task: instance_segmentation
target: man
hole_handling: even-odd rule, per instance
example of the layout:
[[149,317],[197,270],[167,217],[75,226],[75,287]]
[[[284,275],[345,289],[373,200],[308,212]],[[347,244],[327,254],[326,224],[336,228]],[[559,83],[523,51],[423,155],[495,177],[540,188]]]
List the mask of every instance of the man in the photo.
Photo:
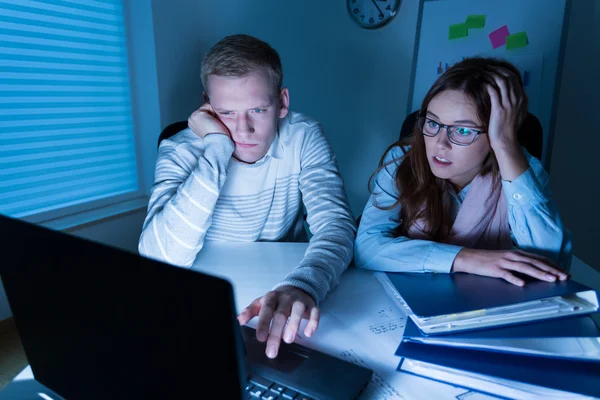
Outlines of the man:
[[189,128],[161,142],[157,159],[155,180],[139,245],[139,252],[143,255],[177,265],[191,266],[205,241],[306,241],[303,205],[306,209],[308,223],[312,236],[303,261],[267,294],[254,300],[237,318],[242,325],[258,315],[257,336],[260,341],[267,341],[266,353],[269,358],[276,358],[281,338],[289,344],[294,341],[302,319],[309,319],[304,332],[310,338],[318,327],[319,315],[318,304],[336,284],[352,258],[356,225],[350,209],[334,155],[320,125],[304,115],[289,111],[289,91],[282,86],[282,68],[279,55],[269,44],[249,35],[232,35],[221,40],[205,56],[202,63],[202,74],[205,102],[188,120]]

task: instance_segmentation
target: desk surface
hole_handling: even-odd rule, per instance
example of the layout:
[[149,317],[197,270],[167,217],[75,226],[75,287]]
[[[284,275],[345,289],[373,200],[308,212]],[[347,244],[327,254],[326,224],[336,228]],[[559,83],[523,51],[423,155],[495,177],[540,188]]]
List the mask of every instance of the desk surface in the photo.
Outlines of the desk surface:
[[[406,317],[372,272],[351,267],[343,275],[339,285],[330,293],[321,305],[321,319],[319,328],[311,339],[299,335],[297,342],[308,347],[366,366],[374,370],[374,377],[361,399],[449,399],[464,398],[475,399],[496,398],[466,388],[450,385],[395,370],[400,360],[394,353],[402,337]],[[257,297],[267,292],[298,264],[307,248],[307,243],[221,243],[211,242],[201,251],[192,269],[226,278],[233,284],[236,306],[239,311]],[[32,378],[31,371],[28,367],[15,379],[16,383],[22,383]],[[254,327],[257,318],[248,323]],[[0,392],[0,399],[8,399],[4,395]]]

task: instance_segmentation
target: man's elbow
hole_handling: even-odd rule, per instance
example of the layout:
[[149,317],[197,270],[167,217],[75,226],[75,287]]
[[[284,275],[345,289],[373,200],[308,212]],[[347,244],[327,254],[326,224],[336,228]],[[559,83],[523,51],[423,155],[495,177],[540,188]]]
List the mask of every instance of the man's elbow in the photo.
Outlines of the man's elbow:
[[142,256],[147,257],[151,257],[151,255],[147,252],[150,247],[146,244],[147,238],[146,231],[144,230],[143,229],[138,242],[138,253]]

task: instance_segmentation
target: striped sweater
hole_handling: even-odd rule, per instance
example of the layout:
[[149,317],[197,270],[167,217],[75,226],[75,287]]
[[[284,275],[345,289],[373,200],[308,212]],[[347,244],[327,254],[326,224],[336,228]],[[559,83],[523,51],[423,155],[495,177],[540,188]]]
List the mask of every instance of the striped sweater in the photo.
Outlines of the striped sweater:
[[286,285],[298,287],[311,295],[318,304],[339,281],[340,276],[352,259],[356,225],[348,204],[343,182],[338,170],[335,157],[320,125],[302,114],[290,112],[279,123],[279,131],[265,156],[254,164],[244,164],[231,157],[235,146],[227,136],[219,134],[209,134],[203,140],[187,129],[161,142],[156,163],[155,179],[139,244],[139,251],[141,255],[179,266],[190,267],[206,241],[307,241],[307,236],[304,227],[304,207],[308,225],[312,236],[303,260],[275,288]]

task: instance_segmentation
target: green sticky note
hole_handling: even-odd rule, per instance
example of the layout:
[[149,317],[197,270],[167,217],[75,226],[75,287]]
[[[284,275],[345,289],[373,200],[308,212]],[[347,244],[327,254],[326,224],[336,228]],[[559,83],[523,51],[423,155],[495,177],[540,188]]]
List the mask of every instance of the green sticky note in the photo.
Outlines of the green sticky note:
[[465,23],[462,23],[458,24],[450,25],[449,30],[449,40],[451,40],[466,37],[468,36],[468,29],[466,24]]
[[510,50],[525,47],[528,45],[528,41],[527,36],[525,31],[513,34],[506,37],[506,50]]
[[485,27],[486,15],[469,15],[465,23],[467,27],[468,28],[473,29],[477,29]]

